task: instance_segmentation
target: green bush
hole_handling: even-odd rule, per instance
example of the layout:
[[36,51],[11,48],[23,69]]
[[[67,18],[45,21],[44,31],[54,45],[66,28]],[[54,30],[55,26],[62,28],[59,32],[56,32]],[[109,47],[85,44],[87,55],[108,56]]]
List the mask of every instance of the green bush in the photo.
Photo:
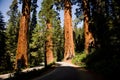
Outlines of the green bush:
[[115,50],[113,53],[112,49],[107,50],[109,49],[97,49],[94,53],[90,54],[85,58],[87,59],[84,59],[85,65],[86,63],[86,68],[95,72],[96,73],[101,75],[108,79],[112,79],[114,77],[119,77],[117,76],[120,71],[120,63],[119,65],[120,61],[119,54],[115,53]]
[[83,59],[85,59],[87,55],[83,52],[81,53],[76,53],[75,57],[72,59],[72,63],[81,67],[85,67],[86,66],[84,62],[83,63]]

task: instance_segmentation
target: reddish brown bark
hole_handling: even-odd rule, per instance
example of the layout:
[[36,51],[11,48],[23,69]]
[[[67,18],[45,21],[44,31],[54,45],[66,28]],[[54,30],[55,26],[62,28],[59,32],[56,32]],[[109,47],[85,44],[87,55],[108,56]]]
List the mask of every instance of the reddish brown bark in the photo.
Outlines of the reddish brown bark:
[[46,23],[47,27],[47,31],[46,36],[45,49],[46,61],[46,65],[47,65],[51,64],[54,60],[53,54],[53,50],[52,37],[52,26],[50,22],[48,22]]
[[84,20],[84,29],[85,43],[85,51],[88,55],[89,51],[89,46],[92,40],[94,43],[94,39],[92,34],[89,30],[89,13],[90,15],[89,6],[88,0],[83,0],[83,6]]
[[22,15],[20,21],[20,26],[18,40],[17,49],[16,53],[17,51],[16,55],[15,68],[16,69],[23,67],[21,66],[27,67],[28,65],[28,55],[27,57],[28,49],[28,30],[30,15],[30,6],[31,2],[30,4],[31,0],[23,0],[22,11]]
[[64,35],[65,39],[65,41],[64,48],[65,46],[64,54],[64,58],[65,62],[66,60],[70,60],[74,57],[75,53],[74,52],[74,48],[73,35],[72,22],[71,9],[71,4],[70,0],[64,0],[64,31],[65,37]]

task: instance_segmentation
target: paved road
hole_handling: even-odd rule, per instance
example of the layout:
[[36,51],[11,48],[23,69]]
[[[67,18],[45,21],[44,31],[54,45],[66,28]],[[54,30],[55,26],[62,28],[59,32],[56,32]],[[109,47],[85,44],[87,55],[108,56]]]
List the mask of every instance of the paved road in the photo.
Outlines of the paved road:
[[59,62],[57,63],[58,67],[56,69],[49,73],[41,77],[38,77],[32,80],[103,80],[101,79],[96,77],[92,74],[87,71],[80,69],[79,67],[72,64],[67,63],[63,62]]
[[[94,76],[94,75],[87,71],[83,69],[78,66],[68,63],[64,62],[56,62],[56,69],[55,69],[52,71],[48,73],[43,76],[41,76],[30,80],[104,80],[99,77]],[[0,80],[3,80],[11,75],[11,77],[13,73],[9,73],[9,74],[0,75]],[[42,66],[43,67],[38,67],[30,68],[23,70],[23,72],[32,71],[30,70],[37,69],[41,69],[44,67]]]

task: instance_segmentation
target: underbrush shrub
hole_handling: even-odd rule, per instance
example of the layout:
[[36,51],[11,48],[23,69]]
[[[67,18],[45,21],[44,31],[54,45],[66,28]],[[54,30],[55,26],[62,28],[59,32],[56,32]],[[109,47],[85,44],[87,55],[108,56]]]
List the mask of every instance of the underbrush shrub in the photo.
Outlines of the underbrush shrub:
[[85,67],[86,66],[84,62],[83,61],[86,57],[88,55],[83,52],[81,53],[76,53],[75,57],[72,59],[72,63],[81,67]]
[[120,59],[118,55],[112,51],[108,50],[110,51],[106,50],[105,50],[101,49],[103,50],[98,50],[93,53],[88,55],[84,60],[83,62],[85,62],[86,66],[86,68],[95,72],[102,75],[107,78],[109,78],[109,79],[113,77],[117,77],[117,76],[120,71],[120,66],[119,62],[120,64]]

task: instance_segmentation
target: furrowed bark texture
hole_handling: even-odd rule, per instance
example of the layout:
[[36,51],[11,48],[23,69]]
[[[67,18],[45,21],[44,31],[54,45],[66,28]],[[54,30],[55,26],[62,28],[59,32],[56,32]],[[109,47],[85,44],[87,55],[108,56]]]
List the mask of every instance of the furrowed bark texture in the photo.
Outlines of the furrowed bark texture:
[[53,54],[53,50],[52,37],[52,26],[50,22],[47,22],[47,34],[46,32],[47,35],[46,36],[45,49],[46,62],[46,66],[47,65],[51,64],[54,60]]
[[20,21],[19,35],[18,38],[17,51],[16,55],[15,68],[16,69],[23,67],[27,67],[28,65],[28,30],[30,15],[30,8],[31,0],[23,0],[22,11],[22,15]]
[[90,18],[89,14],[90,14],[89,8],[89,4],[88,0],[83,0],[83,6],[84,20],[84,32],[85,42],[84,46],[85,44],[85,51],[88,55],[89,51],[89,46],[93,40],[94,43],[94,39],[92,34],[89,30],[89,16]]
[[65,38],[65,42],[64,47],[65,47],[64,54],[64,60],[67,61],[65,60],[70,60],[74,57],[75,53],[74,52],[74,48],[73,35],[72,22],[71,8],[71,4],[70,0],[65,0],[64,3],[64,32],[65,36],[64,36]]

